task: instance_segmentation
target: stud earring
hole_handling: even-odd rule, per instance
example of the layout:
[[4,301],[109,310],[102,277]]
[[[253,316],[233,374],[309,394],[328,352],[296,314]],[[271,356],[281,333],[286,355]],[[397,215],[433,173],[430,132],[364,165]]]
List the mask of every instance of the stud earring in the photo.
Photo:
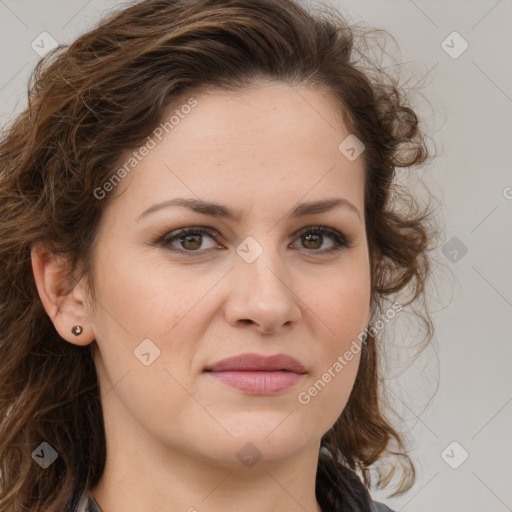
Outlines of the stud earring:
[[74,326],[71,330],[72,333],[77,336],[81,334],[83,330],[81,326],[77,325],[78,326]]

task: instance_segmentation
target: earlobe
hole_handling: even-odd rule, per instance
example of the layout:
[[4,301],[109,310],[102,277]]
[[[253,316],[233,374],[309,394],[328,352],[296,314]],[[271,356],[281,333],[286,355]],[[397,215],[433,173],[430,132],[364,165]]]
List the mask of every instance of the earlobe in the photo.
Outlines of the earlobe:
[[[94,334],[89,325],[89,312],[83,300],[82,290],[76,290],[76,287],[83,287],[69,274],[70,268],[68,259],[64,256],[55,254],[39,244],[32,247],[31,254],[32,267],[36,285],[42,304],[53,323],[57,331],[62,338],[74,344],[84,346],[94,341]],[[79,329],[74,328],[80,326],[80,333],[76,334]]]

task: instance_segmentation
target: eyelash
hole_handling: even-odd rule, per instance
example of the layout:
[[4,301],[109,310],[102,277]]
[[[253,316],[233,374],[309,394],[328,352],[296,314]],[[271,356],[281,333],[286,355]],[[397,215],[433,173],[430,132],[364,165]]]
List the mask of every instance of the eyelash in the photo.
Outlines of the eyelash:
[[[170,248],[169,245],[175,240],[181,237],[185,237],[191,234],[207,235],[214,239],[221,235],[215,230],[207,227],[200,226],[194,227],[183,228],[167,233],[163,236],[156,239],[152,242],[163,246],[169,251],[182,254],[188,256],[192,256],[209,251],[212,249],[190,251],[190,250]],[[325,250],[310,250],[314,253],[325,255],[335,254],[345,248],[351,247],[351,242],[341,233],[329,227],[321,225],[316,225],[304,229],[299,233],[294,241],[298,239],[305,234],[315,234],[326,235],[333,239],[335,244],[332,248]]]

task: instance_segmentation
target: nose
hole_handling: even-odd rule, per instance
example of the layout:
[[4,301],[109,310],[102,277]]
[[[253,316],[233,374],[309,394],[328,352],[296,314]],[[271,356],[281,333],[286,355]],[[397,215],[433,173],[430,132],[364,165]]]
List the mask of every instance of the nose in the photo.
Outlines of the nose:
[[255,260],[249,263],[239,256],[235,255],[234,267],[231,273],[231,287],[225,309],[225,316],[228,323],[234,327],[247,326],[263,334],[275,334],[286,331],[293,327],[301,318],[300,299],[294,290],[290,281],[290,274],[284,263],[280,261],[280,257],[267,248]]

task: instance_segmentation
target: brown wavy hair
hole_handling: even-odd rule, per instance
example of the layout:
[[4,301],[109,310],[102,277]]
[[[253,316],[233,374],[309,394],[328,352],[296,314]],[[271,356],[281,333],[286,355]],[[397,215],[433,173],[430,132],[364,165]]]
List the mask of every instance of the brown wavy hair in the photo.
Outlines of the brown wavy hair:
[[[91,287],[91,297],[94,301],[93,275],[96,234],[103,210],[114,196],[98,199],[93,192],[110,178],[125,150],[139,147],[170,109],[186,95],[209,89],[240,91],[262,79],[326,89],[343,115],[348,129],[364,143],[366,229],[371,262],[371,321],[375,321],[400,291],[410,293],[403,305],[418,303],[425,294],[425,286],[431,267],[429,251],[433,239],[432,212],[396,181],[396,168],[421,165],[429,156],[425,134],[396,75],[368,57],[367,42],[377,31],[363,31],[327,6],[316,13],[291,0],[145,0],[111,13],[69,46],[59,46],[36,65],[28,87],[28,107],[5,128],[0,139],[0,509],[8,511],[73,511],[82,492],[95,486],[104,471],[106,448],[99,388],[91,348],[75,346],[60,337],[39,298],[31,265],[31,248],[38,242],[69,260],[70,277],[79,264]],[[323,436],[321,456],[360,472],[367,487],[373,484],[370,470],[391,456],[403,470],[396,494],[404,493],[415,481],[414,465],[407,453],[403,437],[385,415],[385,390],[380,362],[382,341],[370,331],[362,351],[359,370],[347,405],[333,427]],[[44,471],[32,458],[32,452],[45,440],[60,456]],[[427,308],[417,313],[425,326],[425,347],[434,332]],[[389,485],[394,469],[378,472],[377,487]]]

